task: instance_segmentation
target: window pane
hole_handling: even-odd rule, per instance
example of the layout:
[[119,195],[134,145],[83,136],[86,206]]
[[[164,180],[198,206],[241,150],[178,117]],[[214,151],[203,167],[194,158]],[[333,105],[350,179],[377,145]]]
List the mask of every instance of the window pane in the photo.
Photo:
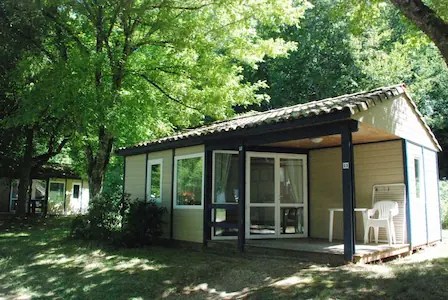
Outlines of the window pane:
[[288,208],[280,208],[281,214],[281,234],[304,234],[304,214],[303,207],[296,208],[292,208],[288,207]]
[[250,207],[250,234],[254,235],[258,234],[262,235],[266,235],[275,234],[275,207]]
[[[238,224],[238,210],[214,209],[213,214],[213,221],[217,223],[219,223]],[[234,228],[219,228],[213,227],[214,232],[214,236],[237,236],[238,234],[238,229]]]
[[155,165],[151,165],[151,172],[150,176],[151,180],[150,187],[150,191],[149,200],[157,202],[161,202],[161,165],[159,164],[153,164]]
[[176,201],[177,205],[201,205],[202,197],[203,166],[203,162],[202,157],[194,157],[196,158],[181,159],[177,161],[177,167],[176,182],[177,186],[176,197]]
[[419,198],[420,198],[420,192],[421,188],[420,187],[421,183],[420,178],[420,162],[418,158],[415,158],[414,161],[415,179],[415,187],[416,197]]
[[280,159],[280,203],[303,203],[303,165],[302,160],[296,159]]
[[274,158],[254,157],[250,157],[250,203],[274,203],[275,199],[274,180]]
[[237,203],[238,201],[238,154],[220,153],[215,153],[214,160],[215,158],[214,195],[214,201],[218,203]]
[[80,186],[76,184],[74,185],[73,186],[73,198],[78,199],[80,194]]

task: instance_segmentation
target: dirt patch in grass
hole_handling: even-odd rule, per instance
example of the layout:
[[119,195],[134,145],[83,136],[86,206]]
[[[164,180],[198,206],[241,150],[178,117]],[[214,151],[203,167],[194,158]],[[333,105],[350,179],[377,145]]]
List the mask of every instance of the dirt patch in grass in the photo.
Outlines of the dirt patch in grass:
[[176,299],[180,298],[207,299],[231,299],[246,298],[253,299],[312,298],[319,299],[336,298],[347,299],[383,298],[413,299],[422,298],[444,299],[448,292],[446,281],[448,274],[448,247],[446,243],[409,257],[381,264],[369,265],[352,265],[335,267],[290,259],[261,256],[233,254],[225,255],[212,252],[180,248],[156,247],[137,249],[120,249],[107,247],[85,242],[66,239],[70,219],[53,219],[12,222],[0,228],[0,298],[10,299],[21,298],[100,299]]

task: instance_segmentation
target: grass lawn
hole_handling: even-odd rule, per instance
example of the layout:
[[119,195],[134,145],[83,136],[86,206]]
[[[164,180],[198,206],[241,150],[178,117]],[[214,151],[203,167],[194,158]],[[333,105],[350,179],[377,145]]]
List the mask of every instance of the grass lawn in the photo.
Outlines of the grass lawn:
[[275,258],[263,256],[230,254],[226,257],[221,254],[184,249],[157,247],[141,249],[117,249],[66,239],[70,222],[69,218],[51,218],[38,220],[30,220],[24,223],[5,223],[0,226],[0,299],[56,298],[65,299],[173,299],[189,297],[195,299],[219,299],[226,298],[273,299],[286,298],[307,299],[311,298],[318,299],[336,298],[341,299],[390,298],[397,299],[448,299],[448,244],[443,244],[407,258],[376,265],[356,265],[333,267],[285,258]]

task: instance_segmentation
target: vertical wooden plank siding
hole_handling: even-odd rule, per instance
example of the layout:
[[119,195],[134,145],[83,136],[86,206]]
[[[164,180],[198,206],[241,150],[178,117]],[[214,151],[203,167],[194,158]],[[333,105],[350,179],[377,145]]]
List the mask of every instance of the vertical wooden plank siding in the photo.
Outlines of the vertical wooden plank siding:
[[246,193],[245,191],[246,187],[245,177],[246,179],[246,149],[244,145],[239,146],[239,162],[238,160],[239,166],[239,201],[238,206],[239,204],[238,228],[238,249],[242,252],[244,251],[245,239],[245,205],[246,201],[245,197]]
[[424,148],[423,153],[425,170],[424,171],[425,175],[426,197],[427,221],[427,225],[428,243],[432,243],[441,239],[440,229],[441,225],[440,203],[439,199],[438,184],[437,161],[437,153],[431,150]]
[[427,185],[426,166],[424,151],[424,149],[425,148],[421,147],[421,157],[422,157],[421,161],[422,167],[422,171],[423,171],[421,175],[422,176],[423,186],[424,205],[425,209],[424,210],[425,214],[425,218],[426,224],[425,223],[426,233],[426,242],[428,245],[429,241],[429,234],[428,223],[429,225],[428,218],[428,196]]
[[[145,159],[145,166],[144,183],[144,197],[145,203],[148,199],[147,200],[148,188],[148,154],[146,154]],[[161,171],[163,172],[162,169]]]
[[205,163],[204,182],[204,208],[203,212],[204,216],[203,225],[203,245],[207,247],[207,243],[211,238],[211,229],[210,225],[212,212],[211,208],[212,198],[212,172],[213,172],[212,168],[213,152],[206,149],[205,152],[204,165]]
[[406,223],[407,237],[407,241],[410,245],[410,246],[412,250],[412,243],[411,218],[410,220],[411,212],[410,194],[409,177],[408,168],[407,147],[407,142],[404,138],[402,141],[403,163],[403,169],[404,183],[406,187]]
[[352,168],[353,156],[353,151],[352,134],[348,126],[342,130],[341,137],[342,158],[343,200],[343,217],[344,239],[344,259],[347,261],[352,261],[355,252],[354,233],[354,195],[353,191],[354,181]]

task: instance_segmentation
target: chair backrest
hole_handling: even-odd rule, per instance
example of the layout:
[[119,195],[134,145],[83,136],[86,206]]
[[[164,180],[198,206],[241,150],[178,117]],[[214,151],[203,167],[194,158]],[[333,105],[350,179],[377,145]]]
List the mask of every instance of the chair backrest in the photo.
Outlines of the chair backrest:
[[387,219],[387,218],[395,216],[399,214],[399,207],[397,202],[393,201],[383,200],[384,201],[379,201],[374,204],[374,208],[377,210],[379,219]]

